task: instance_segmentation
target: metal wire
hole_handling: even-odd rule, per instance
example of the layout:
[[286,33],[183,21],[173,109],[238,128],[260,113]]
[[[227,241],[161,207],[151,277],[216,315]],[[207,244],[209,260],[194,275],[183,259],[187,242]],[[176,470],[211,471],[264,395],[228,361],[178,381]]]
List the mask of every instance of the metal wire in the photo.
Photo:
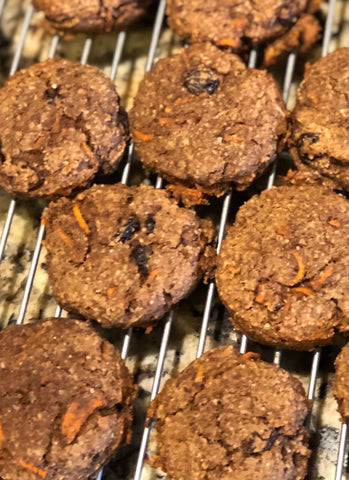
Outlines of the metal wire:
[[335,480],[341,480],[343,475],[343,467],[346,455],[347,446],[347,442],[348,426],[344,423],[342,423],[340,433],[339,446],[337,459],[337,463],[335,475]]

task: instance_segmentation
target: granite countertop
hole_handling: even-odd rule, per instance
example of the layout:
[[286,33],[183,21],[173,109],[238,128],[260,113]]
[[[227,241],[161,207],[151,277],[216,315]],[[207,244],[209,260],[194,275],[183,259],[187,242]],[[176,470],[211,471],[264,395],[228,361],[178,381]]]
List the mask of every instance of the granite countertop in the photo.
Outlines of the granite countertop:
[[[16,321],[22,300],[24,288],[40,222],[41,211],[45,206],[44,202],[18,200],[3,263],[0,270],[0,318],[2,327]],[[309,469],[309,479],[314,480],[334,479],[340,424],[336,403],[332,394],[333,361],[339,350],[339,345],[322,349],[320,369],[316,389],[311,427],[311,444],[314,450]],[[131,444],[123,449],[105,470],[103,478],[110,480],[127,480],[132,478],[146,410],[149,400],[164,323],[162,320],[148,336],[140,329],[134,329],[127,363],[140,387],[139,396],[136,402],[134,435]],[[175,374],[195,358],[204,306],[207,285],[202,285],[176,309],[163,372],[163,379]],[[143,75],[151,34],[151,22],[149,25],[135,28],[127,34],[125,46],[115,82],[124,106],[129,109],[139,81]],[[1,20],[0,83],[5,80],[19,35],[25,9],[29,2],[21,0],[8,0]],[[48,283],[45,260],[45,251],[43,247],[40,257],[25,320],[30,321],[34,319],[53,315],[56,307]],[[233,329],[220,303],[215,299],[207,335],[206,349],[225,344],[239,344],[241,338]],[[42,16],[36,13],[27,36],[20,65],[25,66],[47,57],[51,36],[41,28]],[[105,72],[109,72],[117,35],[97,36],[93,42],[89,62],[100,66]],[[312,358],[312,353],[284,352],[282,356],[281,365],[301,379],[307,390]],[[349,4],[344,0],[337,2],[334,34],[329,50],[349,44]],[[57,53],[73,60],[80,60],[84,37],[79,35],[72,39],[59,42]],[[165,56],[180,49],[181,44],[169,29],[163,28],[155,57]],[[321,46],[316,46],[309,55],[299,57],[288,107],[293,108],[296,85],[301,78],[305,62],[314,60],[320,56]],[[10,199],[9,195],[0,190],[0,231],[4,224]],[[146,465],[143,474],[143,479],[167,478],[165,474]],[[115,329],[105,333],[118,346],[122,345],[123,333]],[[273,350],[249,344],[250,348],[261,353],[264,359],[272,360]],[[148,181],[136,164],[131,182]],[[285,64],[280,63],[271,70],[281,82]],[[215,219],[222,202],[218,201],[210,208]],[[148,452],[149,456],[155,452],[156,447],[152,434]],[[241,202],[241,197],[235,195],[236,201]]]

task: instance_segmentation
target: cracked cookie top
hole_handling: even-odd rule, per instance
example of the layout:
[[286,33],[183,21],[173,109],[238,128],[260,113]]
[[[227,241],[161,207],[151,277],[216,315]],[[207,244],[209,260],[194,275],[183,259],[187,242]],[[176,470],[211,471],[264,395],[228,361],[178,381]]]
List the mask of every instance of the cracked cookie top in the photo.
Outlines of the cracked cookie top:
[[308,179],[329,183],[336,188],[349,189],[349,143],[348,139],[349,129],[349,48],[342,47],[336,50],[306,69],[304,80],[301,84],[297,93],[297,102],[292,117],[292,134],[290,138],[291,153],[294,158],[299,169],[299,174]]
[[219,295],[231,314],[231,320],[235,327],[253,340],[283,348],[306,350],[331,343],[336,332],[349,332],[348,313],[349,277],[347,273],[349,266],[349,203],[345,198],[319,186],[285,186],[265,191],[246,202],[239,210],[234,225],[228,229],[217,263],[216,279]]
[[141,17],[153,0],[33,0],[34,7],[44,12],[46,18],[55,30],[61,31],[82,32],[88,33],[107,32],[121,29],[129,25]]
[[208,194],[219,195],[232,187],[242,190],[248,187],[256,177],[262,174],[274,159],[283,142],[286,131],[286,110],[273,77],[265,71],[247,68],[237,56],[222,51],[207,43],[192,46],[182,50],[179,54],[159,60],[152,70],[146,73],[140,84],[130,115],[131,133],[141,160],[146,167],[159,173],[172,183],[196,188]]
[[119,107],[119,97],[111,80],[95,67],[73,63],[60,59],[49,59],[14,74],[0,91],[0,185],[11,193],[33,197],[52,197],[71,194],[73,190],[87,186],[98,172],[105,174],[111,173],[116,168],[125,148],[127,131],[127,121],[125,112]]
[[130,187],[118,184],[112,186],[98,185],[80,194],[73,200],[63,198],[50,205],[44,217],[47,228],[46,244],[49,275],[54,295],[61,306],[68,310],[77,312],[88,318],[97,319],[104,327],[119,326],[124,328],[136,324],[145,324],[160,317],[195,287],[212,261],[212,247],[207,246],[212,242],[214,233],[210,222],[198,218],[194,211],[181,208],[163,191],[148,186]]
[[85,480],[111,458],[119,445],[131,440],[132,404],[137,391],[119,353],[112,344],[102,338],[85,322],[65,318],[41,320],[31,324],[9,327],[0,333],[0,369],[2,377],[0,388],[0,476],[5,479],[38,480],[63,480],[69,478],[76,480]]
[[162,390],[150,406],[149,417],[155,416],[158,453],[154,465],[160,467],[174,480],[226,480],[234,478],[264,480],[302,480],[305,476],[310,452],[307,447],[307,434],[303,424],[311,404],[305,397],[301,383],[280,367],[261,361],[256,354],[239,355],[229,346],[207,352],[187,366],[177,377],[167,381]]

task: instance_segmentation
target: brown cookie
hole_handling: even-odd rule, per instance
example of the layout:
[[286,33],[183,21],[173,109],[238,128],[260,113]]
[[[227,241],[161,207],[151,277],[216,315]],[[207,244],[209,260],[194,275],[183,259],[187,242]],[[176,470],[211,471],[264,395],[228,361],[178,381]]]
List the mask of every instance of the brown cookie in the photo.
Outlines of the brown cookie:
[[227,480],[234,479],[249,480],[301,480],[306,476],[307,462],[310,452],[307,447],[307,434],[303,424],[311,404],[305,397],[301,383],[280,367],[262,361],[248,354],[243,356],[238,354],[229,346],[207,352],[188,366],[175,378],[168,380],[160,393],[151,404],[149,413],[156,416],[158,455],[156,462],[173,480]]
[[306,70],[304,79],[297,93],[297,103],[292,118],[292,134],[290,140],[291,153],[302,174],[315,181],[329,183],[338,188],[349,190],[349,144],[347,140],[349,133],[349,127],[347,119],[349,112],[349,80],[346,72],[349,68],[349,48],[340,48],[318,61]]
[[127,125],[125,113],[119,106],[119,97],[111,80],[95,67],[77,64],[61,59],[50,59],[15,73],[0,91],[0,143],[1,141],[0,185],[11,193],[33,197],[50,197],[70,194],[75,189],[86,187],[97,173],[108,174],[115,170],[125,149]]
[[153,69],[146,74],[140,85],[130,114],[131,134],[140,157],[146,167],[159,173],[172,183],[178,183],[201,190],[209,194],[219,195],[232,187],[242,191],[271,164],[282,144],[286,130],[286,111],[277,86],[271,75],[264,71],[247,68],[237,56],[221,51],[210,43],[192,46],[171,57],[159,60]]
[[99,469],[115,452],[118,446],[130,440],[132,417],[132,403],[136,393],[131,377],[119,353],[110,343],[103,339],[86,323],[74,319],[43,319],[34,323],[6,328],[0,334],[0,368],[2,378],[0,388],[0,476],[6,480],[61,480],[69,478],[76,480],[85,480]]
[[336,372],[333,381],[333,392],[336,399],[338,403],[338,410],[341,415],[343,423],[349,423],[349,344],[347,344],[342,350],[336,359],[335,364],[336,368]]
[[47,232],[46,240],[48,269],[54,296],[63,308],[100,321],[104,327],[119,326],[125,328],[135,324],[144,324],[160,317],[190,292],[199,282],[212,259],[212,248],[206,245],[212,242],[213,232],[210,222],[199,219],[193,211],[181,208],[165,192],[148,186],[131,187],[119,184],[111,186],[98,185],[80,194],[73,200],[61,199],[56,203],[51,203],[45,217]]
[[348,313],[349,277],[347,273],[349,266],[349,203],[345,198],[321,187],[308,185],[297,188],[285,186],[271,189],[249,200],[238,212],[234,225],[229,228],[219,256],[216,277],[219,295],[231,314],[231,320],[235,327],[253,340],[278,347],[302,350],[310,350],[317,346],[329,344],[337,331],[345,333],[349,331]]
[[168,0],[167,5],[168,23],[180,37],[192,43],[209,41],[220,47],[226,47],[236,52],[255,46],[267,43],[271,44],[265,55],[265,62],[270,65],[281,52],[290,50],[299,46],[304,50],[310,47],[318,38],[321,29],[319,23],[311,14],[316,9],[322,0],[266,0],[257,2],[253,0],[222,0],[208,2],[204,0]]
[[114,31],[126,27],[143,16],[147,9],[153,0],[58,0],[33,0],[34,7],[44,12],[46,18],[54,28],[59,31],[64,31],[93,33]]

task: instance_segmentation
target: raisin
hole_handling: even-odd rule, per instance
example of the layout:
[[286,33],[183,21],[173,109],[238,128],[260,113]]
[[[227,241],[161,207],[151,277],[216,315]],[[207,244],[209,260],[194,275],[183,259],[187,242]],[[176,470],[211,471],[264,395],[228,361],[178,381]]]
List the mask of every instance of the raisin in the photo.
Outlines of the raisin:
[[319,135],[318,135],[314,133],[305,133],[301,135],[297,141],[297,146],[300,150],[303,146],[306,141],[308,145],[311,145],[319,141]]
[[60,91],[59,93],[60,87],[55,85],[47,88],[44,93],[45,97],[49,100],[53,100],[58,96],[60,96]]
[[153,232],[155,227],[155,223],[156,223],[152,215],[150,213],[147,217],[146,222],[145,220],[146,233],[149,234]]
[[138,244],[136,245],[135,245],[131,252],[131,255],[134,259],[138,268],[139,274],[140,272],[141,277],[146,278],[149,274],[149,272],[147,266],[148,258],[148,254],[152,253],[151,247],[149,246],[145,246]]
[[125,243],[125,241],[130,240],[136,232],[140,230],[140,222],[138,218],[136,217],[132,217],[121,227],[125,227],[125,229],[122,233],[119,240],[123,243]]
[[214,73],[215,72],[208,68],[203,68],[199,70],[192,70],[188,72],[184,79],[184,85],[191,94],[199,95],[204,92],[212,94],[216,91],[220,83],[218,75]]

